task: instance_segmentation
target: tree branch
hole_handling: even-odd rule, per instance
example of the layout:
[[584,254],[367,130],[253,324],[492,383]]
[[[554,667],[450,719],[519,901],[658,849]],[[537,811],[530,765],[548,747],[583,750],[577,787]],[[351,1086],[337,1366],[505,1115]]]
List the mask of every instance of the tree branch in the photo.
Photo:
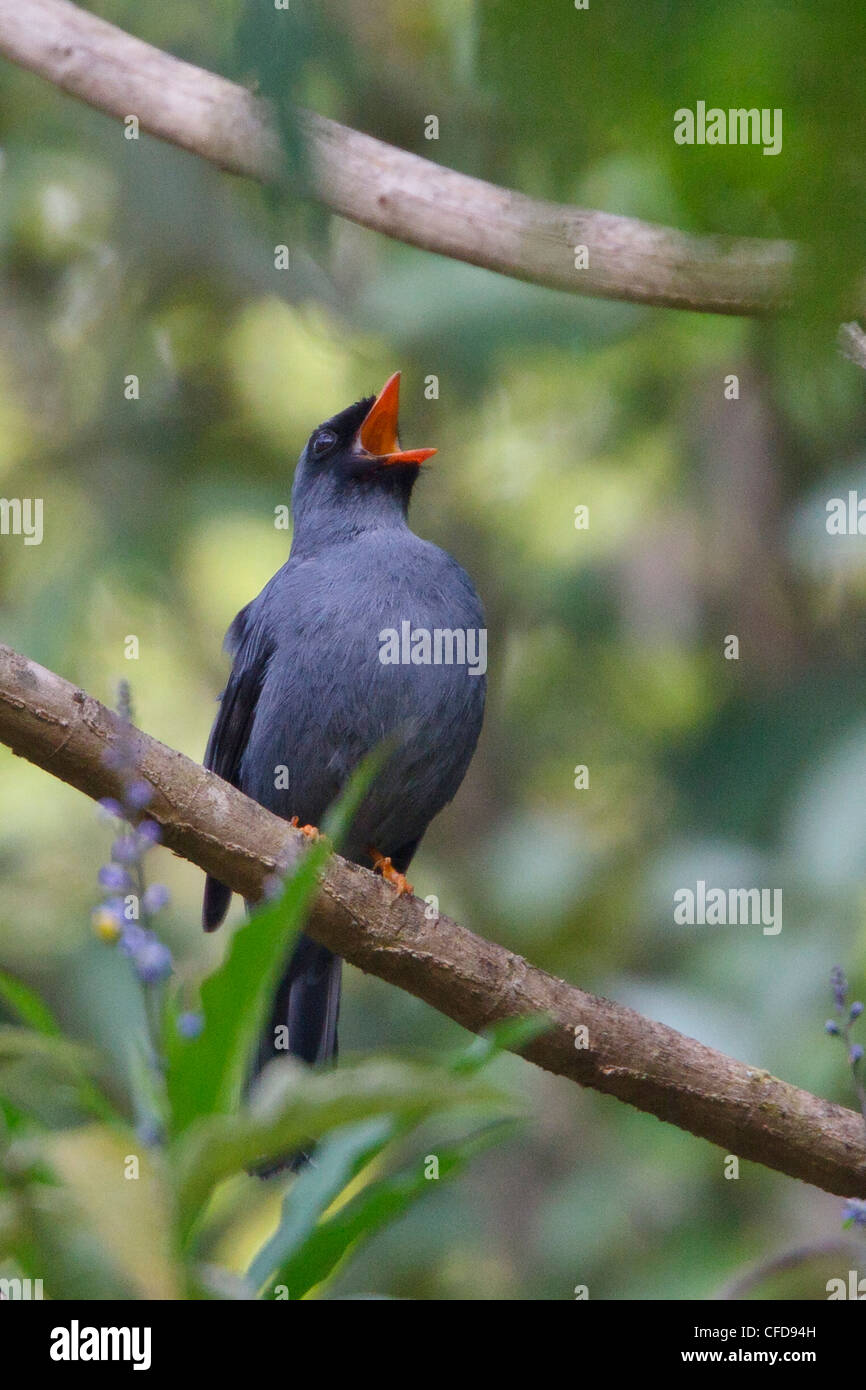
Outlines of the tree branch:
[[[312,171],[312,194],[333,212],[405,243],[523,280],[579,294],[701,311],[746,315],[771,313],[783,307],[790,297],[795,250],[792,243],[751,238],[697,237],[639,220],[533,199],[457,172],[311,113],[300,113]],[[98,109],[119,119],[135,114],[142,129],[235,174],[267,182],[280,178],[279,144],[264,105],[246,89],[159,50],[65,0],[0,0],[0,53]],[[588,246],[589,266],[575,270],[574,247]]]
[[841,325],[837,335],[837,345],[843,356],[862,369],[866,371],[866,334],[857,322],[849,322]]
[[845,1262],[844,1268],[857,1268],[863,1259],[863,1247],[861,1242],[837,1238],[793,1248],[771,1256],[744,1271],[738,1272],[730,1281],[726,1282],[715,1296],[717,1300],[744,1301],[766,1280],[800,1269],[804,1266],[831,1258]]
[[[373,874],[332,856],[307,927],[310,934],[356,966],[410,992],[473,1032],[517,1016],[547,1011],[553,1026],[521,1050],[523,1055],[545,1069],[618,1098],[743,1157],[842,1195],[866,1195],[866,1159],[861,1118],[854,1112],[804,1092],[755,1067],[747,1066],[611,1001],[595,997],[554,978],[504,948],[475,935],[443,916],[431,922],[418,899],[399,898]],[[288,824],[183,755],[136,731],[141,772],[156,790],[149,812],[162,826],[165,845],[248,897],[258,898],[267,878],[296,859],[305,841]],[[104,756],[123,728],[117,716],[83,691],[0,643],[0,742],[93,798],[118,795],[117,774],[105,766]],[[588,1047],[577,1046],[576,1029],[588,1031]]]

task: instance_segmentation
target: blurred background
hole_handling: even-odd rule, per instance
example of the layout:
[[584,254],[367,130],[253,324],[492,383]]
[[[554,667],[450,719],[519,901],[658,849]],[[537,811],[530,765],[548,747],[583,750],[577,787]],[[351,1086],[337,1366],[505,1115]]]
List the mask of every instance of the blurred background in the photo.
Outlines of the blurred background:
[[[0,638],[110,703],[120,678],[131,681],[136,720],[149,733],[199,760],[228,668],[220,646],[228,623],[287,557],[290,536],[273,519],[289,498],[294,462],[313,426],[401,370],[403,440],[440,450],[414,493],[414,528],[453,553],[473,576],[488,612],[489,705],[480,749],[457,801],[433,825],[412,869],[417,894],[436,894],[446,913],[557,974],[822,1095],[852,1104],[842,1049],[823,1035],[832,965],[845,966],[857,997],[866,989],[866,540],[827,535],[826,501],[866,487],[864,380],[833,348],[834,331],[861,268],[864,222],[863,20],[848,6],[730,4],[701,14],[683,2],[574,8],[533,2],[326,0],[311,14],[219,0],[109,0],[89,7],[141,37],[277,98],[296,191],[305,175],[290,112],[295,101],[432,159],[524,192],[707,232],[794,237],[809,244],[797,313],[775,323],[728,319],[571,298],[407,248],[330,216],[295,193],[269,194],[122,127],[5,63],[0,70],[0,496],[44,498],[44,543],[0,542]],[[748,1163],[726,1181],[720,1150],[509,1057],[496,1066],[528,1111],[521,1131],[363,1250],[332,1291],[459,1299],[568,1299],[584,1283],[593,1298],[708,1298],[773,1254],[840,1234],[841,1201]],[[42,991],[71,1032],[104,1048],[123,1077],[125,1015],[135,1004],[126,960],[94,939],[89,920],[111,834],[83,797],[0,749],[0,965]],[[423,1052],[457,1043],[461,1031],[426,1006],[348,968],[342,1016],[342,1050]],[[783,109],[784,151],[674,145],[673,111],[696,103]],[[675,926],[672,894],[699,881],[783,890],[784,928]],[[163,930],[190,991],[223,955],[226,931],[206,940],[199,927],[202,874],[160,850],[159,872],[174,898]],[[827,1272],[812,1265],[760,1290],[775,1297],[823,1297]],[[426,116],[439,117],[439,140],[425,140]],[[289,269],[274,268],[278,244],[290,247]],[[139,376],[140,399],[124,398],[128,375]],[[589,529],[575,529],[575,507],[589,507]],[[728,635],[739,637],[739,660],[723,656]],[[725,399],[728,375],[739,377],[739,399]]]

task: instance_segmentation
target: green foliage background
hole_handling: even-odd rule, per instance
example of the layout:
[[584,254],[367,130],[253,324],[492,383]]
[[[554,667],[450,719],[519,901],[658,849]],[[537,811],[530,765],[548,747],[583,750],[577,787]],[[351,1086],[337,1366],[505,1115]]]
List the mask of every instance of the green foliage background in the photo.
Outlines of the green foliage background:
[[[296,190],[276,198],[149,140],[125,141],[120,126],[7,65],[0,72],[0,495],[45,498],[44,545],[0,540],[0,637],[109,701],[118,676],[132,680],[138,721],[153,735],[199,758],[227,667],[219,649],[227,623],[284,560],[289,539],[272,525],[304,439],[319,420],[403,370],[402,438],[440,449],[415,495],[415,528],[452,551],[473,574],[487,608],[491,658],[489,710],[479,753],[457,801],[434,824],[417,859],[416,892],[437,895],[447,913],[554,971],[835,1100],[850,1101],[840,1056],[822,1034],[829,968],[838,961],[866,989],[863,879],[866,866],[865,541],[826,535],[825,501],[866,485],[863,378],[833,350],[834,326],[861,274],[864,224],[863,14],[850,4],[599,4],[506,0],[348,0],[282,11],[219,0],[113,0],[91,8],[144,38],[277,97]],[[840,1202],[747,1164],[728,1182],[718,1150],[506,1057],[492,1069],[528,1106],[529,1123],[374,1239],[329,1289],[428,1298],[569,1298],[580,1283],[596,1298],[709,1297],[755,1260],[838,1231]],[[698,316],[569,298],[409,249],[337,220],[302,202],[303,160],[290,117],[294,100],[451,166],[531,193],[708,232],[794,237],[808,243],[799,313],[775,324]],[[116,1098],[123,1097],[136,999],[123,960],[91,938],[88,917],[109,835],[75,793],[0,750],[0,965],[42,992],[67,1031],[111,1057]],[[342,1032],[345,1054],[457,1047],[461,1032],[417,1001],[348,970]],[[718,885],[782,888],[784,931],[674,927],[672,892],[701,878]],[[783,109],[784,152],[674,146],[673,111],[697,102]],[[225,933],[206,939],[197,928],[202,875],[163,855],[174,902],[165,932],[190,991],[222,958]],[[277,1216],[259,1212],[219,1257],[239,1271]],[[825,1274],[808,1268],[773,1287],[774,1297],[822,1297]],[[81,1143],[55,1112],[52,1146]],[[274,270],[273,248],[291,245],[291,270]],[[141,401],[124,400],[124,376],[140,376]],[[740,376],[740,401],[723,399],[726,374]],[[728,633],[740,637],[739,662],[721,656]],[[424,140],[424,116],[439,116],[439,142]],[[128,633],[140,637],[141,659],[123,660]],[[590,530],[574,530],[576,505],[590,506]],[[573,767],[586,763],[590,790],[574,790]],[[439,400],[423,397],[428,374],[439,376]]]

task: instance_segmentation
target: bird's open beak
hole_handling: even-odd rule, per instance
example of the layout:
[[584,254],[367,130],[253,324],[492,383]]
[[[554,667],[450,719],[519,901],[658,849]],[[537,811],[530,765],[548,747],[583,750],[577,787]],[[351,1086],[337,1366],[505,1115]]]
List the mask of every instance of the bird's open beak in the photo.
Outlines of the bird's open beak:
[[375,459],[380,465],[421,464],[436,453],[437,449],[400,450],[398,435],[398,421],[400,373],[396,372],[388,380],[371,407],[358,433],[357,441],[363,451]]

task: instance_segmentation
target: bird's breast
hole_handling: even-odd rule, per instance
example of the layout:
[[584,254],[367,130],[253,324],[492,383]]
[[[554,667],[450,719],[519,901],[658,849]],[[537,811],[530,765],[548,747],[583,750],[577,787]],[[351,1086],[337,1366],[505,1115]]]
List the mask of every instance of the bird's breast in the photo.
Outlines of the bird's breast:
[[388,739],[394,751],[368,800],[361,836],[375,834],[377,846],[388,854],[395,834],[403,844],[420,836],[433,815],[455,794],[473,752],[482,720],[486,685],[487,637],[480,606],[468,579],[448,557],[430,557],[424,549],[396,564],[388,554],[355,556],[356,562],[302,567],[279,596],[272,598],[268,618],[275,642],[244,761],[245,789],[281,815],[298,815],[316,824],[364,756]]

